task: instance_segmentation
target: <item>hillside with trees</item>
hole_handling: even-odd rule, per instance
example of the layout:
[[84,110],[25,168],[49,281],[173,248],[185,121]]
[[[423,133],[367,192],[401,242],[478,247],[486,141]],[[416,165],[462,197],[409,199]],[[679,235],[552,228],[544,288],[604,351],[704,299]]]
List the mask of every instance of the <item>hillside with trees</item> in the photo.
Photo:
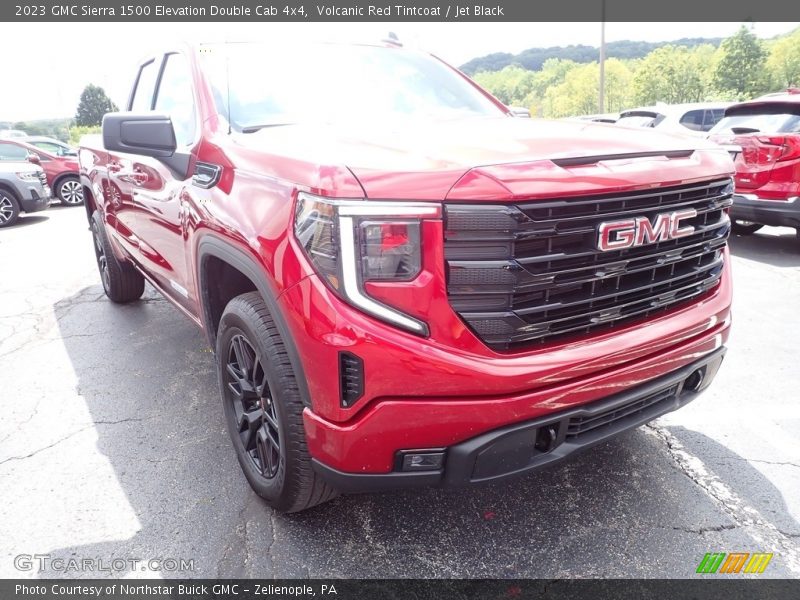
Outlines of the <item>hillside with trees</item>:
[[[599,48],[585,45],[572,45],[564,47],[534,48],[527,49],[516,55],[508,53],[495,53],[473,59],[461,66],[461,70],[470,75],[484,71],[495,71],[514,65],[530,70],[536,71],[541,69],[545,61],[552,59],[566,60],[581,63],[597,62],[599,58]],[[606,44],[606,58],[631,59],[642,58],[654,50],[669,44],[690,48],[707,44],[718,48],[723,38],[685,38],[672,42],[616,41]]]
[[[782,36],[768,40],[760,40],[743,26],[737,33],[726,39],[688,39],[666,44],[649,44],[645,42],[617,42],[609,44],[605,66],[605,104],[603,112],[614,112],[641,105],[722,100],[742,100],[800,84],[800,28]],[[531,110],[532,115],[553,118],[598,113],[599,79],[598,49],[585,46],[570,46],[565,48],[529,49],[517,55],[495,54],[472,60],[464,66],[474,79],[508,105],[522,106]]]

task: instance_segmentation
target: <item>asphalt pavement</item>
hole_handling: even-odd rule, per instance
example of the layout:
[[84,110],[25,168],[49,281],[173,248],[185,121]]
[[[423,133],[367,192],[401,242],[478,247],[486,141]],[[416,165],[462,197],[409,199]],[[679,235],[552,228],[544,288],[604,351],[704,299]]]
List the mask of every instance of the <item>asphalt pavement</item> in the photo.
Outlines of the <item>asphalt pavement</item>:
[[0,232],[0,577],[644,577],[690,578],[706,552],[774,552],[774,557],[762,577],[800,577],[800,244],[790,229],[769,229],[731,242],[735,287],[734,326],[727,357],[712,388],[689,406],[554,468],[498,485],[454,490],[432,489],[342,497],[309,511],[289,516],[274,513],[251,492],[239,469],[225,429],[210,349],[200,331],[149,287],[142,302],[119,307],[106,300],[97,274],[84,209],[54,207]]

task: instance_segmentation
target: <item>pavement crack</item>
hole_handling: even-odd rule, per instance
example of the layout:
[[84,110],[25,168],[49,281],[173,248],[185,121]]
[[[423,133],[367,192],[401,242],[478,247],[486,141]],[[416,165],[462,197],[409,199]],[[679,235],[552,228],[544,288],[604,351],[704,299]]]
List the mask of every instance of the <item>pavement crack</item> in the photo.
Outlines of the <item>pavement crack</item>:
[[54,442],[46,446],[40,448],[26,455],[16,456],[9,457],[0,461],[0,466],[9,462],[24,460],[32,457],[44,451],[54,447],[92,427],[93,425],[89,424],[67,435],[60,438]]
[[787,461],[771,461],[759,459],[754,459],[742,457],[731,457],[735,460],[740,460],[749,462],[753,463],[757,463],[782,466],[790,466],[800,468],[800,464],[795,463]]
[[274,575],[275,572],[275,562],[272,555],[272,550],[276,542],[277,529],[276,528],[276,512],[274,509],[270,509],[270,528],[271,538],[268,545],[266,549],[266,555],[270,562],[271,570]]
[[739,526],[735,524],[728,524],[724,525],[712,526],[705,527],[701,527],[697,529],[693,529],[682,527],[673,526],[672,529],[678,531],[688,533],[701,535],[706,533],[713,532],[719,532],[728,530],[732,530],[738,528]]
[[17,432],[25,425],[35,418],[38,413],[40,405],[43,399],[41,397],[35,405],[32,413],[28,417],[28,418],[18,424],[15,429],[3,437],[0,442],[4,442],[11,437]]
[[741,527],[756,543],[765,548],[774,548],[780,551],[784,564],[789,571],[796,575],[800,574],[800,548],[791,537],[784,534],[772,523],[767,520],[757,509],[749,505],[740,497],[717,475],[709,470],[700,458],[691,454],[668,428],[649,423],[645,428],[664,444],[670,457],[674,462],[678,470],[698,486],[706,495],[715,504],[730,518],[737,527]]
[[111,421],[98,420],[88,424],[62,437],[48,445],[37,449],[25,455],[13,456],[0,460],[0,466],[10,462],[25,460],[37,455],[44,451],[54,447],[79,434],[98,425],[114,425],[123,423],[143,421],[154,418],[151,416],[147,417],[133,417]]

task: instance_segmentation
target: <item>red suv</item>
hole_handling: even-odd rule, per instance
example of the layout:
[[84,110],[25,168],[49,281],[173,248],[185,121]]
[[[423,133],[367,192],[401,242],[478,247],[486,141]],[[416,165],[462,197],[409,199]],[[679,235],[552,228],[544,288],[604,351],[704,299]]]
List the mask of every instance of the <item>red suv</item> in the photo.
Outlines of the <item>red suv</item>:
[[252,488],[278,510],[299,511],[344,491],[493,481],[543,467],[686,404],[711,383],[722,360],[730,324],[731,281],[727,249],[733,166],[728,153],[710,142],[593,124],[520,119],[460,72],[432,56],[395,45],[303,45],[294,48],[223,44],[157,54],[140,65],[125,112],[106,115],[101,137],[87,138],[79,151],[82,180],[102,283],[111,301],[128,303],[142,296],[145,278],[206,333],[215,355],[224,414],[239,462]]
[[791,89],[785,93],[768,95],[758,99],[738,104],[726,109],[725,116],[710,132],[710,139],[724,146],[734,158],[736,170],[736,190],[731,214],[733,231],[740,234],[752,234],[765,225],[791,227],[796,229],[800,238],[800,90]]
[[25,150],[29,161],[41,166],[46,175],[48,184],[62,204],[73,206],[81,205],[83,201],[83,192],[78,175],[78,167],[77,156],[61,156],[47,151],[21,140],[15,139],[4,139],[0,144],[14,146]]

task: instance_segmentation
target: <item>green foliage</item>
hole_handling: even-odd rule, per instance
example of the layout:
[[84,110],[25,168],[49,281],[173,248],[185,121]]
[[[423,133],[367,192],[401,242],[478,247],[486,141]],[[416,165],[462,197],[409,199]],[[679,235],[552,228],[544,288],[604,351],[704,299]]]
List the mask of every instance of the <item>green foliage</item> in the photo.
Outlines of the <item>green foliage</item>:
[[[668,104],[707,101],[734,101],[753,98],[767,91],[779,91],[789,86],[800,86],[800,28],[763,44],[744,27],[734,35],[722,41],[695,39],[668,44],[653,44],[642,42],[620,42],[607,45],[627,57],[606,59],[605,112],[618,112],[624,109],[663,102]],[[598,113],[599,70],[596,49],[583,46],[570,46],[565,48],[531,49],[516,55],[499,53],[473,60],[462,68],[469,71],[477,65],[502,65],[498,68],[478,68],[473,78],[507,105],[527,107],[532,115],[555,118]]]
[[63,119],[47,119],[24,121],[9,123],[7,127],[0,127],[1,128],[19,129],[30,135],[53,137],[62,141],[66,141],[69,136],[69,128],[71,124],[71,119]]
[[475,75],[474,80],[490,91],[502,102],[507,105],[518,105],[533,89],[535,74],[518,66],[508,66],[499,71],[491,72],[482,72]]
[[84,135],[91,134],[97,134],[101,133],[101,127],[98,125],[94,126],[72,126],[69,130],[68,143],[72,146],[79,146],[80,138]]
[[769,79],[766,69],[767,52],[757,37],[742,26],[736,34],[724,40],[718,51],[718,60],[714,73],[714,83],[720,91],[733,93],[738,99],[751,98],[766,91],[769,86]]
[[84,89],[81,95],[75,118],[75,121],[78,126],[99,126],[102,121],[102,117],[108,112],[113,112],[119,110],[117,106],[109,99],[104,90],[100,87],[89,83]]
[[771,46],[767,63],[767,69],[771,76],[772,89],[777,88],[796,86],[800,86],[800,27],[786,36],[775,41]]
[[[555,118],[594,113],[598,112],[599,94],[599,66],[597,62],[584,65],[578,65],[566,72],[563,80],[560,84],[548,87],[544,95],[543,116]],[[628,106],[631,99],[630,93],[632,73],[627,64],[619,59],[608,59],[605,64],[606,102],[605,111],[618,111]]]
[[636,104],[645,105],[652,105],[658,102],[673,103],[698,102],[704,100],[708,94],[710,73],[713,60],[713,47],[706,45],[690,50],[684,47],[678,47],[669,45],[655,50],[646,56],[640,63],[633,79],[633,96]]

